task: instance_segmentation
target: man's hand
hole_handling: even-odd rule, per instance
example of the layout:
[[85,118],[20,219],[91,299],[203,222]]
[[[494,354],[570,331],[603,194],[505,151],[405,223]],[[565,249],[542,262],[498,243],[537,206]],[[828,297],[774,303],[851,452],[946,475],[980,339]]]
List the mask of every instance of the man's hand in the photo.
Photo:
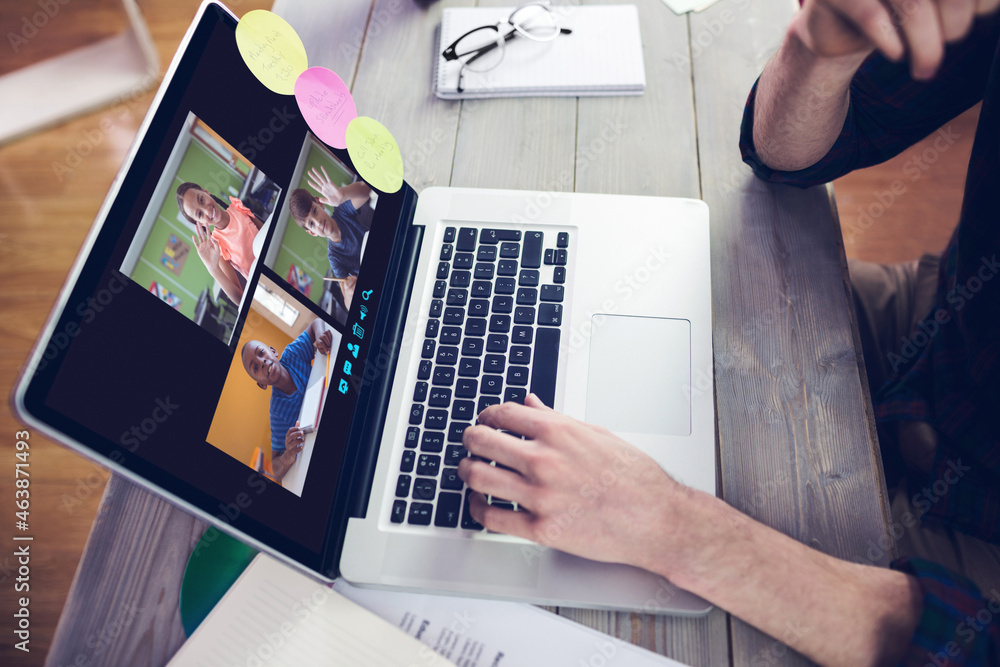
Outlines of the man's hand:
[[959,40],[968,33],[975,15],[990,13],[996,9],[1000,0],[806,0],[801,11],[794,19],[791,30],[811,52],[822,57],[835,58],[869,53],[876,48],[892,60],[909,57],[911,72],[915,79],[927,79],[932,77],[940,64],[946,43]]
[[[684,490],[649,457],[601,427],[587,425],[546,408],[537,397],[530,394],[523,405],[507,403],[489,408],[479,415],[479,424],[466,429],[462,443],[474,455],[513,468],[513,472],[470,457],[460,461],[459,474],[476,493],[471,495],[471,515],[487,528],[525,538],[590,559],[651,567],[645,556],[663,547],[664,538],[669,536],[669,509],[673,496]],[[519,503],[527,511],[515,512],[487,505],[483,493]],[[531,439],[523,440],[501,431],[520,433]]]
[[315,347],[318,352],[325,355],[329,355],[332,347],[332,333],[329,329],[325,329],[315,342]]
[[299,426],[299,422],[297,420],[295,425],[287,431],[285,439],[285,451],[276,456],[272,457],[272,474],[279,483],[280,483],[289,469],[296,461],[296,457],[303,450],[305,433]]
[[341,282],[341,291],[344,299],[345,309],[350,310],[357,282],[357,275],[349,275],[345,280]]

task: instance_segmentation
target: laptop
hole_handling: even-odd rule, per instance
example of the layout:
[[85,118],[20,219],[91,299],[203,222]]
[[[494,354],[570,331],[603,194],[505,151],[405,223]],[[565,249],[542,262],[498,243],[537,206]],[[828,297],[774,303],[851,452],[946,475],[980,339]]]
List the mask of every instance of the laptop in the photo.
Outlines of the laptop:
[[[520,539],[486,531],[468,514],[468,491],[457,476],[462,432],[486,406],[536,393],[549,407],[606,427],[651,455],[671,476],[711,494],[716,484],[708,209],[702,201],[669,198],[446,188],[381,192],[360,179],[346,151],[330,147],[311,134],[291,97],[272,93],[255,79],[240,59],[234,38],[236,18],[222,5],[205,2],[181,44],[13,394],[17,412],[25,422],[240,539],[323,581],[342,576],[355,585],[518,600],[555,605],[695,615],[708,612],[710,604],[640,569],[585,560]],[[614,480],[601,478],[580,497],[600,495]],[[488,499],[512,511],[527,511],[504,498]]]

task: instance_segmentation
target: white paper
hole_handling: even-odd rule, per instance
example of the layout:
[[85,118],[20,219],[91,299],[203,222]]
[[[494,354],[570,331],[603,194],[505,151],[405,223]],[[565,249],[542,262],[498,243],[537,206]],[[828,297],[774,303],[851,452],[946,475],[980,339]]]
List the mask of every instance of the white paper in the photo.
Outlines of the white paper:
[[672,10],[675,14],[680,15],[690,12],[700,12],[718,2],[720,0],[663,0],[664,4]]
[[597,667],[655,667],[678,666],[682,664],[531,605],[512,602],[386,591],[356,588],[341,579],[333,585],[336,591],[417,639],[460,667]]

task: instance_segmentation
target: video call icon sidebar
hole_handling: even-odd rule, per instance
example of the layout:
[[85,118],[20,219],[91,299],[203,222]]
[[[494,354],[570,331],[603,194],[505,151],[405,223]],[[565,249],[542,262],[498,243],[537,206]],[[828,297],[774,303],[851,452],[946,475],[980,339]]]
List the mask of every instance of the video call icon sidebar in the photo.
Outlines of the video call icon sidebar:
[[[360,324],[368,315],[370,311],[366,304],[361,304],[359,311],[359,322],[353,323],[351,330],[353,334],[359,341],[364,339],[365,331],[364,327]],[[338,388],[339,392],[346,395],[349,389],[347,378],[352,374],[353,364],[350,360],[346,360],[343,365],[341,378],[339,379]],[[360,342],[348,342],[346,346],[348,351],[354,359],[358,358],[360,351]],[[363,301],[369,301],[372,295],[374,290],[369,289],[362,292],[361,294]]]

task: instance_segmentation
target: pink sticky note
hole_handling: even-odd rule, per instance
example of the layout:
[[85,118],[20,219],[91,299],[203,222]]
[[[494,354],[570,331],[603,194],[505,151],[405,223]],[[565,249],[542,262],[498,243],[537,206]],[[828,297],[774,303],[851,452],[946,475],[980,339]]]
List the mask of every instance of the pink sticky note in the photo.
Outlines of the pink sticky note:
[[295,81],[294,94],[298,105],[308,126],[320,140],[336,148],[344,149],[347,147],[345,135],[348,124],[357,116],[356,106],[346,85],[336,73],[324,67],[311,67],[303,72]]

